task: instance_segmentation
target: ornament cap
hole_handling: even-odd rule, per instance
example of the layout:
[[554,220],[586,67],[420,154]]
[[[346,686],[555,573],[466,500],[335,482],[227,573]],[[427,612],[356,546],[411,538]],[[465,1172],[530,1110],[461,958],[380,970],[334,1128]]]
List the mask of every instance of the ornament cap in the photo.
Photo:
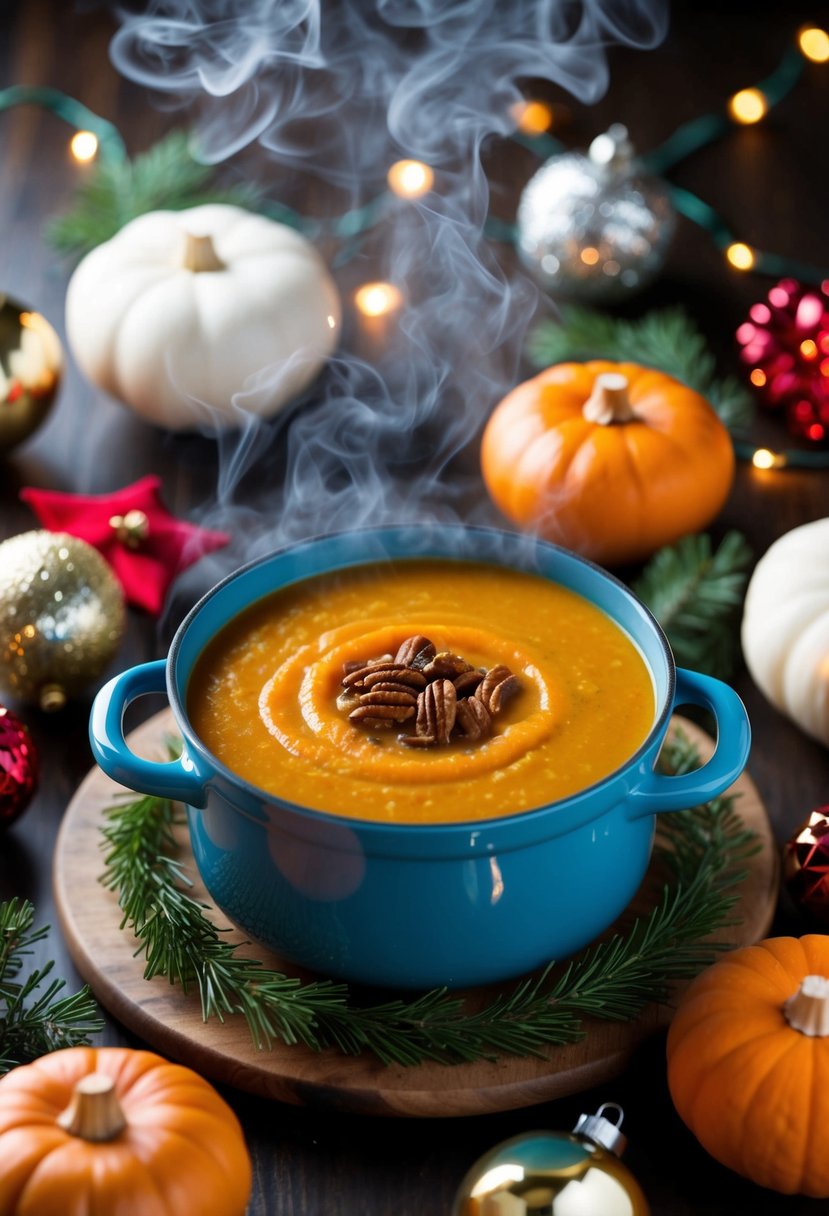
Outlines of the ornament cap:
[[596,137],[589,146],[588,155],[594,165],[614,172],[627,171],[631,166],[634,156],[634,150],[626,125],[615,123],[610,126],[606,132]]
[[[574,1128],[574,1133],[593,1142],[618,1156],[622,1155],[627,1145],[627,1138],[621,1130],[624,1114],[623,1109],[617,1103],[604,1103],[594,1115],[581,1114]],[[614,1112],[618,1115],[616,1123],[604,1115],[605,1110]]]
[[42,711],[46,713],[52,713],[63,709],[66,704],[67,696],[65,691],[62,686],[56,683],[49,683],[42,686],[39,692],[38,699],[39,706]]

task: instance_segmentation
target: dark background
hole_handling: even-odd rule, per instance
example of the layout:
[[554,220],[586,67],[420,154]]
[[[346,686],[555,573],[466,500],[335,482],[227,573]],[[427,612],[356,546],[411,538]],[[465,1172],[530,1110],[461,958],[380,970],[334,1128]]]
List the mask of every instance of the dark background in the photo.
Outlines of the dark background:
[[[448,1213],[457,1184],[476,1157],[500,1139],[537,1126],[566,1130],[580,1113],[610,1099],[624,1105],[630,1146],[625,1160],[641,1182],[656,1214],[805,1214],[818,1210],[814,1202],[762,1192],[718,1166],[704,1154],[674,1114],[666,1089],[662,1040],[645,1048],[625,1075],[601,1090],[525,1111],[456,1121],[382,1121],[289,1108],[227,1093],[242,1120],[257,1170],[251,1214],[406,1216]],[[691,3],[674,7],[670,34],[661,49],[645,52],[611,50],[611,86],[605,98],[592,108],[569,102],[572,119],[561,138],[581,146],[613,121],[626,121],[640,151],[657,145],[685,120],[720,107],[732,92],[769,74],[798,26],[818,14],[800,6]],[[825,141],[829,68],[807,65],[799,85],[760,127],[742,129],[688,159],[671,176],[715,206],[746,243],[829,267]],[[217,472],[215,447],[207,440],[176,438],[152,429],[84,382],[70,360],[58,406],[38,435],[0,464],[0,539],[38,525],[16,494],[23,485],[96,492],[115,489],[150,471],[160,472],[170,509],[188,515],[201,505]],[[77,15],[67,3],[32,0],[3,6],[0,15],[0,86],[17,83],[57,85],[117,124],[132,152],[141,151],[167,129],[173,120],[112,70],[106,49],[114,24],[98,5]],[[27,107],[0,116],[0,289],[40,309],[63,335],[63,303],[68,271],[43,240],[43,223],[66,205],[82,170],[68,158],[67,128],[52,115]],[[63,810],[91,763],[86,736],[87,702],[51,718],[23,708],[43,759],[42,788],[24,818],[5,836],[0,853],[0,898],[20,893],[35,901],[41,921],[55,921],[49,882],[51,850]],[[727,366],[735,364],[732,334],[751,303],[766,293],[769,280],[731,271],[705,235],[682,220],[666,271],[655,286],[625,309],[632,314],[660,304],[683,302],[697,318]],[[736,682],[752,718],[755,742],[750,766],[781,843],[813,807],[828,801],[829,754],[767,706],[743,671]],[[829,472],[763,472],[741,465],[731,497],[713,530],[717,536],[733,526],[745,531],[759,556],[777,536],[800,523],[829,515]],[[176,589],[162,625],[133,612],[115,669],[158,657],[194,594],[190,583]],[[491,176],[504,169],[495,193],[498,211],[507,217],[536,161],[513,146],[494,151],[488,162]],[[774,929],[799,934],[810,928],[784,899]],[[43,951],[57,958],[59,973],[79,984],[55,930]],[[103,1042],[133,1042],[112,1022]]]

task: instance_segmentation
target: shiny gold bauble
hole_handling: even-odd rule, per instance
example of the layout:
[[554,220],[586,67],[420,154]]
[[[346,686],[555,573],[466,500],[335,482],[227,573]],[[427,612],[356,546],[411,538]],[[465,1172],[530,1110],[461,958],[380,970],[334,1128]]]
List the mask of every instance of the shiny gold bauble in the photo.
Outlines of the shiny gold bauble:
[[84,541],[67,534],[38,530],[18,535],[0,544],[0,689],[15,698],[36,703],[48,711],[62,707],[66,699],[83,691],[111,661],[123,634],[125,613],[120,584],[99,552]]
[[18,445],[37,429],[49,412],[59,387],[63,364],[63,351],[57,333],[42,315],[0,293],[0,455]]
[[577,1134],[538,1131],[517,1136],[500,1144],[477,1161],[464,1178],[455,1201],[452,1216],[649,1216],[649,1207],[636,1179],[614,1153]]

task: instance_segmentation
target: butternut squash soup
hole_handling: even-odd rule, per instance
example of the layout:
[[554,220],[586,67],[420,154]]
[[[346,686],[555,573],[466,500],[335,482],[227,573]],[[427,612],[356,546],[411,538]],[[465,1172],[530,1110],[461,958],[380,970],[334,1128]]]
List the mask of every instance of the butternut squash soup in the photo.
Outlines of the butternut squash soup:
[[256,787],[300,805],[357,819],[415,824],[480,820],[532,809],[580,791],[613,772],[640,747],[654,723],[655,699],[650,669],[629,637],[599,609],[573,592],[539,577],[494,566],[434,559],[359,566],[294,584],[253,605],[223,630],[199,657],[188,687],[188,717],[201,740],[225,766]]

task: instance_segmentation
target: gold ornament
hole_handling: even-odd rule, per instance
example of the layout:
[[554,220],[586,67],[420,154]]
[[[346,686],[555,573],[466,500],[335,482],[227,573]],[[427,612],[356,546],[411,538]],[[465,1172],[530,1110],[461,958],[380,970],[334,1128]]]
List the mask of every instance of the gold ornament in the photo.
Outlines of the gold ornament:
[[62,347],[56,332],[43,316],[0,293],[0,455],[25,440],[41,423],[49,412],[59,387],[63,363]]
[[[540,1131],[519,1135],[498,1145],[476,1162],[464,1178],[455,1200],[452,1216],[649,1216],[649,1206],[635,1178],[618,1159],[626,1144],[626,1139],[620,1130],[623,1112],[616,1104],[604,1104],[595,1115],[582,1115],[572,1133]],[[615,1123],[602,1112],[611,1111],[618,1113]]]
[[43,710],[56,710],[98,676],[114,656],[123,633],[125,614],[121,586],[102,556],[87,542],[65,533],[30,531],[0,543],[0,688],[15,698],[38,703]]

